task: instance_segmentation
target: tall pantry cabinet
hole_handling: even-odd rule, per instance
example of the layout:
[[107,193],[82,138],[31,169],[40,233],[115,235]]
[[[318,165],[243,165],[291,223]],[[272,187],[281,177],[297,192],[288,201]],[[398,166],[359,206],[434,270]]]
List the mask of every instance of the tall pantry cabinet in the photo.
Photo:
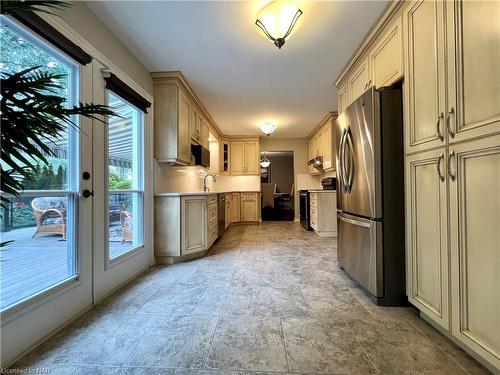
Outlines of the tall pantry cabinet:
[[500,189],[500,1],[418,1],[392,2],[337,80],[340,112],[353,100],[360,89],[359,78],[379,88],[403,77],[405,152],[405,181],[407,292],[408,300],[419,309],[422,316],[494,371],[500,368]]
[[406,111],[407,253],[408,276],[407,289],[409,300],[429,318],[494,367],[500,367],[500,276],[500,15],[500,2],[434,1],[413,2],[403,13],[406,27],[406,78],[405,85]]

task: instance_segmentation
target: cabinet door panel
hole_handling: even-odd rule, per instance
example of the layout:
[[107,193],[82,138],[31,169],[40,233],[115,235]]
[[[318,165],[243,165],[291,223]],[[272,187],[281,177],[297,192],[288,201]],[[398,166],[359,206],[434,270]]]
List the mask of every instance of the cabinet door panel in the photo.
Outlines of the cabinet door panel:
[[240,220],[240,194],[238,193],[232,193],[232,199],[231,212],[232,216],[231,218],[231,222],[239,222]]
[[259,143],[255,141],[245,142],[245,174],[255,175],[259,174]]
[[333,149],[332,147],[333,143],[332,132],[332,121],[334,120],[329,120],[325,125],[322,133],[323,163],[323,167],[325,171],[331,171],[335,169],[335,164],[332,157],[333,153]]
[[445,129],[444,116],[439,116],[444,110],[444,103],[445,93],[443,89],[444,83],[444,37],[443,2],[435,1],[418,1],[406,12],[407,38],[407,76],[405,88],[406,94],[407,125],[408,129],[406,137],[406,152],[413,152],[443,146],[445,141]]
[[241,198],[241,221],[248,222],[246,221],[251,222],[258,221],[258,203],[257,198]]
[[446,166],[445,149],[438,150],[417,154],[407,158],[407,186],[406,190],[407,216],[407,292],[410,302],[416,306],[443,327],[448,328],[449,323],[448,306],[449,293],[448,276],[447,231],[447,206],[446,183],[440,176],[446,176]]
[[359,97],[369,87],[371,83],[371,79],[369,78],[368,61],[369,60],[365,59],[349,78],[348,85],[348,90],[350,97],[349,104]]
[[349,100],[347,88],[348,87],[347,83],[346,83],[341,86],[340,87],[338,91],[338,114],[341,114],[349,104]]
[[183,198],[182,227],[182,255],[204,250],[206,249],[207,239],[207,212],[206,210],[207,204],[205,196],[198,198]]
[[450,142],[460,141],[495,133],[500,133],[500,13],[500,1],[456,1],[447,3],[449,46],[448,54],[449,88],[450,103],[447,109],[451,131]]
[[373,82],[376,88],[390,85],[397,81],[403,74],[403,62],[401,19],[402,18],[398,17],[395,21],[388,29],[379,43],[370,54],[370,65],[372,72]]
[[190,142],[191,137],[190,134],[190,126],[191,106],[190,102],[186,96],[181,92],[179,93],[178,110],[178,139],[179,157],[189,163],[191,161]]
[[453,334],[492,363],[500,367],[500,336],[497,331],[500,325],[500,251],[500,136],[450,146],[450,150],[457,155],[451,158],[450,171],[457,179],[450,181],[450,224],[452,267],[453,315]]
[[231,174],[243,174],[244,172],[245,153],[244,151],[245,145],[243,141],[234,141],[236,142],[231,142],[230,151],[231,160],[230,164]]

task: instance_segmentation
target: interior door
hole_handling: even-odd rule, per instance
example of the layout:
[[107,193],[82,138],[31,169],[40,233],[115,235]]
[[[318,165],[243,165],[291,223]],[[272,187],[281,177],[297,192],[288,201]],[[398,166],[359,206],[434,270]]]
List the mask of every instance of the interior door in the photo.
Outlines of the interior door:
[[94,300],[96,304],[121,285],[149,266],[149,254],[147,250],[147,237],[148,229],[145,225],[148,221],[145,206],[149,203],[145,196],[148,181],[147,154],[149,137],[145,126],[146,114],[115,93],[106,89],[102,71],[106,68],[96,60],[93,68],[94,82],[94,100],[108,104],[121,117],[111,117],[103,123],[95,120],[94,131],[94,254]]
[[[68,126],[56,137],[42,140],[51,150],[51,155],[46,155],[49,165],[39,164],[39,169],[27,180],[19,197],[1,195],[11,200],[2,210],[1,241],[9,243],[1,249],[0,296],[1,324],[1,365],[6,366],[92,305],[92,196],[82,197],[83,190],[92,191],[92,174],[84,174],[92,169],[92,132],[92,122],[84,118],[75,118],[78,127]],[[60,95],[65,97],[69,106],[75,105],[79,102],[91,102],[92,69],[90,64],[83,67],[20,25],[2,16],[2,49],[11,55],[11,59],[3,63],[2,71],[14,73],[37,64],[47,66],[46,71],[65,75],[64,79],[58,82],[62,87]],[[22,41],[23,53],[17,49]]]

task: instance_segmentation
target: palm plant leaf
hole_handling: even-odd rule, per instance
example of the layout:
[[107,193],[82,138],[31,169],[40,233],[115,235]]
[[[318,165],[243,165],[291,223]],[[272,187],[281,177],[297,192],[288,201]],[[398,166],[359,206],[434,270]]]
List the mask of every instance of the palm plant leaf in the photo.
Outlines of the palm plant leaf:
[[18,11],[35,11],[44,13],[53,14],[50,9],[55,9],[62,10],[66,8],[73,6],[68,3],[63,1],[51,0],[31,0],[27,1],[11,0],[1,0],[1,14],[7,14],[12,13]]

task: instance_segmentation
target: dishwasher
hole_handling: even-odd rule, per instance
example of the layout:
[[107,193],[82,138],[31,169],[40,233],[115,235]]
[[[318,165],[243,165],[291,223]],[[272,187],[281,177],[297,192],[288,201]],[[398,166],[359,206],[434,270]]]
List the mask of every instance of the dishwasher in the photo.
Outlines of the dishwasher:
[[222,194],[218,194],[218,235],[217,239],[221,237],[225,231],[225,195],[224,193]]

